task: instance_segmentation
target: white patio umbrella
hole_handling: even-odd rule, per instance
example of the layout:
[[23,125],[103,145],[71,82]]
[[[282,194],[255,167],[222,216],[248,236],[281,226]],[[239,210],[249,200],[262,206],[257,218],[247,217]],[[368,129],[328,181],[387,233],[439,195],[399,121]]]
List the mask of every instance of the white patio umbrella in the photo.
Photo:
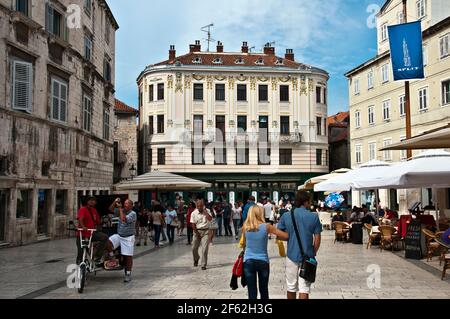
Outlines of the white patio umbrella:
[[116,189],[120,191],[129,190],[170,190],[174,191],[178,190],[182,190],[203,189],[211,187],[211,184],[200,181],[182,176],[155,170],[151,172],[137,177],[132,180],[120,183],[115,185]]
[[[354,189],[369,189],[373,188],[394,189],[429,188],[433,188],[433,193],[436,194],[435,189],[440,188],[450,188],[450,153],[445,151],[437,150],[428,150],[414,157],[407,162],[401,163],[386,169],[380,172],[379,176],[375,176],[359,179],[354,182]],[[437,196],[435,196],[434,201],[437,210],[440,211]]]
[[315,185],[314,188],[315,192],[336,192],[351,191],[353,187],[353,183],[358,179],[366,177],[371,177],[376,176],[383,170],[390,166],[392,164],[376,160],[374,160],[362,165],[358,168],[343,174],[340,174],[328,180]]
[[344,174],[350,171],[350,169],[344,168],[342,168],[325,175],[315,177],[308,180],[303,185],[299,187],[299,190],[310,189],[314,189],[314,186],[319,183],[323,182],[340,175],[340,174]]

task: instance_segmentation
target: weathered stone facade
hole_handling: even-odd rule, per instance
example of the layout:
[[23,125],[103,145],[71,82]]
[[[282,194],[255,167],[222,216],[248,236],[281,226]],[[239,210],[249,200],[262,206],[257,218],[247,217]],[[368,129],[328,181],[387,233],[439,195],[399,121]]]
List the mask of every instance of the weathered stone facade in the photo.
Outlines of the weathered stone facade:
[[132,177],[130,169],[134,166],[137,170],[138,156],[137,131],[137,121],[136,121],[139,111],[129,106],[118,100],[116,100],[114,112],[114,182],[117,183],[123,180],[126,180]]
[[84,0],[30,0],[26,1],[0,0],[0,215],[0,244],[14,245],[30,243],[45,238],[54,238],[66,236],[69,222],[75,220],[80,196],[91,194],[105,194],[111,190],[113,175],[112,113],[114,101],[115,32],[118,26],[105,0],[95,0],[88,9]]

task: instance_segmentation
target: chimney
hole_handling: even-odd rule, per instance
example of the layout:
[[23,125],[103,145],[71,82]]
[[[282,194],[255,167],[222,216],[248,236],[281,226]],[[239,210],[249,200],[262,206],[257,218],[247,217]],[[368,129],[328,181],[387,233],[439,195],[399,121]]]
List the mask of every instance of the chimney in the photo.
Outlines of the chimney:
[[170,45],[169,54],[169,61],[174,61],[176,57],[176,52],[175,47],[174,45]]
[[285,59],[291,61],[295,62],[295,56],[293,50],[294,49],[286,49]]
[[243,42],[242,47],[242,48],[241,52],[244,53],[248,53],[249,51],[248,44],[247,42]]
[[222,42],[218,41],[217,44],[217,53],[223,53],[224,48]]
[[199,52],[201,51],[201,47],[200,40],[196,40],[195,43],[196,44],[191,44],[190,47],[190,53]]
[[275,55],[275,48],[271,46],[271,44],[270,43],[266,43],[265,47],[264,48],[264,54],[271,55]]

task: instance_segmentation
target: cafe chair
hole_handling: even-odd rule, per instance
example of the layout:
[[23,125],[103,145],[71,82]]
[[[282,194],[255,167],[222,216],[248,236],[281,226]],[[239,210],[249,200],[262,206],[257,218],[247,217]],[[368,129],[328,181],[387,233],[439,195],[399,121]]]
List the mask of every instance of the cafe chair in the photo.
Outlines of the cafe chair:
[[367,250],[368,249],[369,249],[373,244],[380,236],[380,234],[379,233],[373,234],[372,231],[372,227],[374,227],[370,224],[366,224],[368,223],[364,224],[364,227],[367,231],[369,240],[368,238]]
[[401,236],[396,234],[396,230],[394,227],[390,226],[380,226],[379,228],[381,236],[381,241],[380,250],[381,252],[386,249],[386,247],[390,245],[392,250],[393,251],[394,251],[394,247],[396,242],[403,242]]
[[422,232],[424,235],[426,240],[427,254],[427,262],[432,261],[432,259],[435,253],[440,247],[441,246],[436,240],[438,234],[431,231],[427,229],[423,229]]
[[348,229],[346,224],[343,222],[335,222],[333,223],[333,227],[335,230],[335,239],[334,243],[336,243],[336,241],[341,240],[343,244],[344,243],[348,240],[349,229]]

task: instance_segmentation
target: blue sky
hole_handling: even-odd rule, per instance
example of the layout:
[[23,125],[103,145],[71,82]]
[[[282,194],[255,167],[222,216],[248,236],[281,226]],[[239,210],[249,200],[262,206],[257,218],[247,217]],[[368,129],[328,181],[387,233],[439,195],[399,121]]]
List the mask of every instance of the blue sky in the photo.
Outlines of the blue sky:
[[208,0],[150,0],[107,0],[120,26],[117,33],[116,48],[116,97],[133,106],[137,106],[137,93],[136,78],[146,65],[153,64],[167,59],[170,44],[176,45],[177,55],[185,54],[188,50],[188,46],[197,39],[202,40],[202,49],[206,47],[205,35],[200,28],[213,22],[212,37],[223,42],[225,51],[239,51],[243,41],[247,41],[250,47],[255,46],[255,52],[262,51],[263,43],[275,41],[277,55],[284,56],[286,47],[294,49],[297,61],[319,67],[329,71],[331,78],[329,84],[329,114],[348,110],[348,95],[347,82],[344,73],[376,55],[376,29],[368,27],[367,22],[373,11],[367,12],[371,5],[382,5],[384,0],[231,0],[219,2]]

